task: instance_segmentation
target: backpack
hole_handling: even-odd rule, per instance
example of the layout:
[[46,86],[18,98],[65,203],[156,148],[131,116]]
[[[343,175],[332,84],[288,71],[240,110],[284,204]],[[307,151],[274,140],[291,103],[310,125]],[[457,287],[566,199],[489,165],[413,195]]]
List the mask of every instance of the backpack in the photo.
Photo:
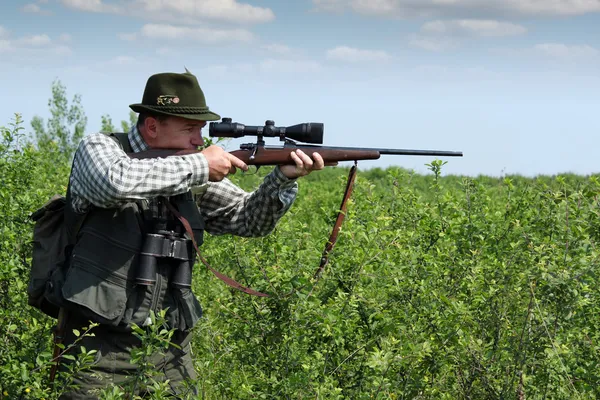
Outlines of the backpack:
[[[27,290],[28,304],[40,310],[52,318],[58,318],[59,308],[60,288],[55,288],[53,282],[65,281],[59,277],[65,276],[68,266],[72,249],[76,241],[77,234],[83,223],[87,214],[76,213],[71,206],[71,194],[69,181],[66,196],[55,194],[41,207],[28,216],[34,222],[32,243],[33,247],[29,281]],[[119,142],[126,152],[132,152],[126,133],[110,133],[111,138]]]

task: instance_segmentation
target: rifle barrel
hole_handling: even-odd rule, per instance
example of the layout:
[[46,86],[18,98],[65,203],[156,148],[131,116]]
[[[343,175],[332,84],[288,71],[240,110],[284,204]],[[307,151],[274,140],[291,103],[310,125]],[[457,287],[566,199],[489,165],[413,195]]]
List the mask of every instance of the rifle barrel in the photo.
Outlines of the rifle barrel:
[[398,155],[406,155],[429,156],[448,156],[452,157],[454,156],[458,157],[462,157],[463,153],[460,151],[451,151],[429,150],[424,150],[402,149],[377,149],[381,154]]
[[314,148],[317,152],[319,148],[326,149],[353,150],[376,151],[383,155],[404,155],[427,156],[438,156],[461,157],[464,155],[461,151],[451,151],[429,150],[400,149],[376,148],[372,148],[350,147],[327,146],[307,145],[297,143],[298,147],[307,147]]

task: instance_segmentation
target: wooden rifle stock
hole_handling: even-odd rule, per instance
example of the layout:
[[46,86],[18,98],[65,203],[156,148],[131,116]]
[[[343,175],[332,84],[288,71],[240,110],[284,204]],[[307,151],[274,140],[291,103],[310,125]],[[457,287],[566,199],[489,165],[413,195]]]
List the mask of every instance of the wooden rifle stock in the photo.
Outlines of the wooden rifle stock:
[[301,150],[312,158],[313,152],[318,152],[321,156],[326,164],[342,161],[377,159],[380,157],[380,153],[374,150],[352,149],[344,149],[332,147],[325,147],[317,148],[310,146],[297,146],[295,147],[271,148],[259,147],[255,153],[250,150],[237,150],[229,153],[243,161],[248,165],[264,166],[269,165],[277,165],[296,164],[291,157],[290,153],[297,149]]

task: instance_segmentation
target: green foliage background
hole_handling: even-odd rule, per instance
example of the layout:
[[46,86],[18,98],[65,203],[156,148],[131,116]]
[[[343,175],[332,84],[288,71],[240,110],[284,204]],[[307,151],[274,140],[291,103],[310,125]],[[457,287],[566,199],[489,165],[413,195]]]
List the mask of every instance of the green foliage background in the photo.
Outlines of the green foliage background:
[[[212,266],[255,289],[269,293],[270,298],[256,298],[230,289],[199,264],[194,270],[194,290],[206,310],[192,343],[203,398],[214,399],[525,399],[596,399],[600,394],[600,290],[598,286],[600,223],[599,176],[478,177],[444,176],[442,162],[428,164],[432,174],[420,175],[398,168],[360,170],[341,235],[320,280],[312,279],[336,215],[345,185],[348,167],[329,168],[301,179],[298,200],[271,235],[263,238],[216,237],[208,235],[202,251]],[[56,398],[62,387],[50,389],[47,380],[51,356],[51,328],[54,322],[26,304],[26,291],[32,225],[27,216],[55,193],[64,194],[73,150],[86,124],[77,96],[71,104],[54,100],[64,110],[56,113],[41,136],[42,120],[32,120],[34,135],[26,135],[19,116],[1,129],[0,169],[0,398]],[[256,175],[236,174],[230,178],[247,190],[254,189],[271,168],[261,168]],[[126,398],[126,391],[115,387],[102,398]],[[64,89],[55,81],[52,99],[65,99]],[[110,117],[104,116],[103,125],[112,129]]]

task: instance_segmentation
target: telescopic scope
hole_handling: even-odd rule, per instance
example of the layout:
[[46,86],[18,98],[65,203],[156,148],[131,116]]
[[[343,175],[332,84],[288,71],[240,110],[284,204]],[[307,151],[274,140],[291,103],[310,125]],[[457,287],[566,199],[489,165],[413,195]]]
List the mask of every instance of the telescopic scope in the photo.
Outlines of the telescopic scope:
[[273,120],[267,120],[264,126],[251,126],[233,122],[231,118],[222,118],[222,122],[211,122],[209,126],[209,137],[225,137],[236,138],[246,136],[257,136],[261,141],[263,137],[279,137],[282,142],[286,139],[290,139],[306,143],[323,144],[323,137],[324,123],[303,123],[291,126],[283,127],[276,127]]

